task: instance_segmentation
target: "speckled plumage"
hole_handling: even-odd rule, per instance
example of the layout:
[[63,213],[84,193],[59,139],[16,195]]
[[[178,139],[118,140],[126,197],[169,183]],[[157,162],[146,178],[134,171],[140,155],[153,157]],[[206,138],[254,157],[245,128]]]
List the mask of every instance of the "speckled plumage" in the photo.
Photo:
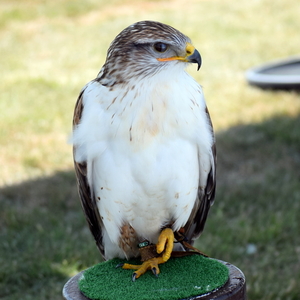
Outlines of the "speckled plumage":
[[[115,39],[108,50],[107,59],[98,76],[84,87],[76,103],[73,123],[74,127],[73,139],[75,167],[81,201],[89,225],[98,247],[105,258],[138,256],[137,244],[146,239],[155,244],[162,228],[171,227],[175,232],[184,227],[186,238],[192,243],[202,232],[208,212],[215,196],[215,146],[212,128],[201,87],[184,70],[192,54],[188,53],[187,45],[191,42],[189,38],[170,26],[152,21],[142,21],[134,24],[123,30]],[[153,45],[159,42],[169,46],[163,54],[155,50]]]

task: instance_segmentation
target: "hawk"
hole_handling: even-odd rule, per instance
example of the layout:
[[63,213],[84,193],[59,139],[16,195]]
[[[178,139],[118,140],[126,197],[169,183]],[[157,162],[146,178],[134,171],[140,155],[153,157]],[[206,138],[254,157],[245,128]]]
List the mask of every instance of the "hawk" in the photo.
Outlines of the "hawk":
[[149,269],[156,275],[160,272],[158,264],[166,262],[170,257],[179,232],[190,245],[201,234],[215,195],[216,167],[216,150],[212,125],[201,87],[185,70],[189,63],[196,63],[199,71],[201,64],[201,57],[189,38],[171,26],[152,21],[140,21],[126,28],[115,38],[108,49],[106,61],[96,78],[90,82],[82,89],[76,104],[73,122],[73,136],[74,162],[81,202],[91,232],[104,259],[136,257],[140,255],[139,247],[154,244],[156,254],[138,266],[126,264],[121,266],[126,269],[135,269],[133,281]]

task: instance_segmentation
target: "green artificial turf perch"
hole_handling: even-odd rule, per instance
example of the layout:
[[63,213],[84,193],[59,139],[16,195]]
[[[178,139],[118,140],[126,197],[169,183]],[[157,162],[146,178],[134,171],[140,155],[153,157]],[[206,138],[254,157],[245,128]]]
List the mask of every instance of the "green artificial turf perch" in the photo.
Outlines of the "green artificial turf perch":
[[[228,281],[229,273],[228,268],[217,260],[206,258],[200,255],[194,255],[178,258],[171,258],[167,263],[160,265],[161,272],[158,279],[149,271],[134,282],[131,281],[131,271],[120,268],[115,268],[118,264],[126,261],[119,259],[114,259],[100,263],[86,270],[79,282],[79,288],[86,297],[97,300],[114,300],[118,299],[127,300],[166,299],[171,300],[175,300],[208,293],[223,286]],[[130,263],[139,264],[140,260],[130,260]]]

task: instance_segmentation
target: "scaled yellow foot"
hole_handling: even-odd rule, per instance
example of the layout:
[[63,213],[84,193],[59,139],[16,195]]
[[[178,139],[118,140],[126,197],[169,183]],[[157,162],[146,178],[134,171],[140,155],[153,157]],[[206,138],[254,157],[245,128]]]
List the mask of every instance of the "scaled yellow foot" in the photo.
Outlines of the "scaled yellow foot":
[[129,269],[136,270],[132,275],[132,280],[134,281],[138,278],[148,270],[151,270],[156,277],[157,277],[160,272],[158,265],[166,262],[170,257],[173,249],[174,237],[174,233],[170,228],[166,228],[162,230],[159,236],[158,241],[156,245],[156,251],[159,256],[157,257],[151,258],[145,261],[140,265],[134,265],[125,263],[117,266],[117,267],[121,267],[121,265],[123,269]]

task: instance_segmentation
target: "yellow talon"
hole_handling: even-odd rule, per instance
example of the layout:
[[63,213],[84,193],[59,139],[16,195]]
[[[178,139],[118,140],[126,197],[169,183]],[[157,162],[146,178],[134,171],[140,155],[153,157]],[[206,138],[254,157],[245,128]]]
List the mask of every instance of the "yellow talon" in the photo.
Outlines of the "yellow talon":
[[170,257],[173,249],[174,239],[174,235],[173,231],[169,228],[164,228],[166,229],[163,229],[158,239],[157,248],[157,253],[159,254],[163,252],[162,257],[165,263]]
[[174,239],[174,235],[173,231],[169,228],[164,228],[166,229],[163,229],[159,236],[158,241],[156,245],[156,250],[158,254],[162,254],[160,256],[149,259],[145,261],[140,265],[133,265],[125,263],[122,266],[123,269],[128,269],[137,270],[133,273],[132,277],[133,282],[134,281],[142,275],[148,270],[151,270],[156,277],[160,272],[158,265],[164,263],[170,258],[173,248]]

